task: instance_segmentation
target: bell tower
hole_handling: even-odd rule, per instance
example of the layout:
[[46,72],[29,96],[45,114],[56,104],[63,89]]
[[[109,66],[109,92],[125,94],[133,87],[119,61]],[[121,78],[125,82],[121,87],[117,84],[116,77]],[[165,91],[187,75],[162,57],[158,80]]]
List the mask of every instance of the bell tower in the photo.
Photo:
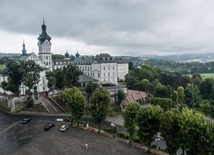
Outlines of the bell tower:
[[38,45],[37,43],[39,50],[39,54],[38,54],[40,59],[45,66],[51,70],[53,69],[52,64],[53,66],[52,61],[51,45],[52,45],[50,41],[51,39],[51,37],[47,34],[46,29],[46,27],[45,22],[43,17],[43,23],[41,27],[42,27],[42,33],[39,35],[38,40]]

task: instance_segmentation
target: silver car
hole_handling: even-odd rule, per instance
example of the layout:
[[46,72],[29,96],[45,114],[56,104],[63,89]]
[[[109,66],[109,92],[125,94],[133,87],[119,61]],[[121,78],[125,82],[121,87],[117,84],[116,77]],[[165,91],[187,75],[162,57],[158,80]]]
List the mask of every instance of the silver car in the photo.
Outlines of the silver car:
[[62,125],[60,128],[61,133],[62,132],[65,132],[69,127],[69,125]]

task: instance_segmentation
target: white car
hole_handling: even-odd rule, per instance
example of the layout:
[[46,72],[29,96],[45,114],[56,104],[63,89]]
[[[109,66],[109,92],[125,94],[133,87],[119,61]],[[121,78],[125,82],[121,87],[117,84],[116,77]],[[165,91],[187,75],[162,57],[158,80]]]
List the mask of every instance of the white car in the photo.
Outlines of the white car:
[[60,127],[60,131],[65,132],[69,127],[69,125],[63,125]]

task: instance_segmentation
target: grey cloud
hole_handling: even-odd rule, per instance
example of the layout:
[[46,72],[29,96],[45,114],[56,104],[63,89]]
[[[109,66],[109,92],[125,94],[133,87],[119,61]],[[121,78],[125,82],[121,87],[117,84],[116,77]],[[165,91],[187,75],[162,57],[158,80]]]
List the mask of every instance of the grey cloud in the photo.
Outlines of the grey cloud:
[[60,0],[45,0],[47,1],[39,0],[21,0],[16,2],[12,1],[6,1],[0,0],[0,29],[3,30],[15,33],[24,33],[38,35],[41,31],[42,19],[44,16],[47,27],[47,31],[50,36],[54,36],[60,38],[66,38],[78,41],[83,42],[87,45],[92,45],[108,47],[111,49],[117,50],[122,53],[128,54],[132,51],[138,51],[138,53],[165,52],[173,53],[202,52],[205,50],[213,51],[214,47],[212,43],[212,39],[214,35],[214,11],[212,8],[214,2],[210,0],[205,1],[201,0],[181,0],[177,1],[167,0],[105,0],[102,1],[98,0]]

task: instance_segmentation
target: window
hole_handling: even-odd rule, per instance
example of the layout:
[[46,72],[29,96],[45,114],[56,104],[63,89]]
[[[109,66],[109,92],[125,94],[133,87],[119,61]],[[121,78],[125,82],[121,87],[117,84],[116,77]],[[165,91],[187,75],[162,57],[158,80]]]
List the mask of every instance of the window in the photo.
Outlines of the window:
[[98,73],[98,77],[100,77],[100,73]]
[[105,78],[105,73],[103,74],[104,76]]
[[104,65],[103,70],[105,70],[105,66]]
[[48,56],[46,56],[46,59],[48,59]]
[[108,72],[108,76],[110,76],[110,72]]
[[110,70],[110,66],[108,66],[108,70]]

